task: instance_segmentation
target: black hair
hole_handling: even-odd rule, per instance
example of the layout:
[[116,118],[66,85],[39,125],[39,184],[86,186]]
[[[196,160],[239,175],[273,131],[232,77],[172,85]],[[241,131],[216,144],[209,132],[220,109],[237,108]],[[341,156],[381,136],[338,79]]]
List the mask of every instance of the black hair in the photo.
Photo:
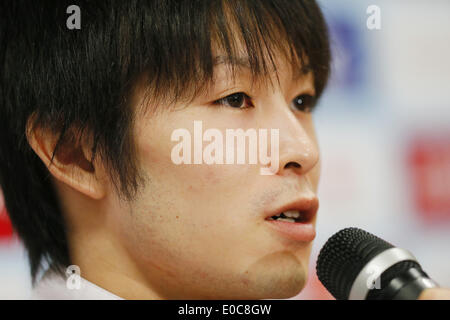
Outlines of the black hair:
[[[274,66],[273,57],[275,51],[284,53],[295,71],[307,69],[314,74],[316,96],[321,94],[327,82],[330,66],[330,53],[327,27],[319,7],[314,0],[126,0],[97,1],[79,0],[5,0],[0,3],[0,185],[3,190],[6,207],[13,225],[27,249],[33,283],[42,263],[46,261],[53,270],[61,272],[70,262],[64,216],[47,168],[29,145],[26,133],[29,128],[43,127],[56,134],[58,138],[53,156],[64,139],[79,143],[88,135],[92,138],[92,159],[99,157],[108,170],[111,179],[119,194],[131,200],[143,181],[135,158],[136,154],[132,131],[135,112],[131,103],[134,90],[138,83],[144,83],[155,106],[160,101],[175,102],[197,94],[212,82],[215,59],[212,49],[217,48],[232,60],[238,56],[238,43],[243,44],[253,76],[262,77]],[[81,11],[81,29],[69,29],[66,24],[69,15],[66,10],[71,5],[77,5]]]

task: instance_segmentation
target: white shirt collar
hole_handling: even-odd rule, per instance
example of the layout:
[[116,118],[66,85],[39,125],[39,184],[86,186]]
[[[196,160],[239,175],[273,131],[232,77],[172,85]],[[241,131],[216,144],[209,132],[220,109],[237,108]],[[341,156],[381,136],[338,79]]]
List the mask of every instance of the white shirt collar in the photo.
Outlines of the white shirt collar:
[[34,300],[123,300],[123,299],[106,290],[79,276],[79,286],[74,286],[67,285],[67,280],[60,275],[51,272],[47,272],[32,290],[31,299]]

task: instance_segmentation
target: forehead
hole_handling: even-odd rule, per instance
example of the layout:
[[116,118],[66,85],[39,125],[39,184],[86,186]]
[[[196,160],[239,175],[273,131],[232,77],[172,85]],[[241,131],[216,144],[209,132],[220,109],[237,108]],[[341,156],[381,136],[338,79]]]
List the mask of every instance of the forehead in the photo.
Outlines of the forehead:
[[[295,63],[286,59],[280,54],[275,54],[275,56],[270,57],[270,66],[268,67],[267,74],[271,74],[275,73],[279,71],[289,72],[291,75],[291,80],[295,81],[296,80],[303,77],[308,73],[312,72],[311,66],[307,63],[308,59],[303,59],[304,63],[299,62]],[[213,57],[213,64],[216,69],[227,67],[231,69],[233,68],[251,70],[252,68],[250,58],[246,55],[232,56],[228,56],[224,54],[220,54]]]
[[249,56],[242,52],[238,55],[232,56],[220,52],[214,56],[213,61],[214,71],[213,84],[218,81],[225,80],[232,80],[232,82],[243,78],[252,82],[252,84],[265,85],[269,84],[273,87],[274,81],[279,85],[285,81],[292,83],[304,82],[309,84],[312,90],[314,85],[313,81],[314,79],[312,70],[308,63],[308,59],[303,59],[303,61],[293,61],[287,58],[284,54],[277,52],[269,56],[265,57],[266,61],[266,68],[263,72],[256,74],[252,71],[256,68],[252,64]]
[[248,31],[242,30],[242,26],[232,17],[228,20],[229,36],[229,43],[225,44],[217,34],[214,34],[218,30],[213,30],[213,35],[211,39],[211,47],[212,63],[214,71],[222,69],[227,69],[228,73],[234,76],[237,69],[240,74],[243,71],[250,72],[254,81],[258,81],[273,75],[286,77],[289,74],[291,81],[295,81],[314,71],[310,65],[308,57],[303,49],[299,50],[295,47],[290,38],[285,32],[286,30],[280,29],[273,25],[269,32],[272,36],[264,35],[254,30],[255,34],[250,35]]

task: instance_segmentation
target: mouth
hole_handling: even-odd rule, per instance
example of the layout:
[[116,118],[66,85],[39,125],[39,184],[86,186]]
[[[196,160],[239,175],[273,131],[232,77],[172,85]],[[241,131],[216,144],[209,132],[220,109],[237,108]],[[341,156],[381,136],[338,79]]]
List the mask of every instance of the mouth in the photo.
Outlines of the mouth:
[[284,212],[283,212],[278,215],[275,215],[268,218],[266,218],[266,220],[271,221],[276,221],[283,222],[281,221],[292,223],[304,223],[309,221],[310,220],[310,216],[309,212],[305,211],[295,210],[288,210]]
[[303,198],[279,208],[267,214],[265,220],[271,228],[275,230],[279,234],[292,240],[304,242],[309,242],[315,239],[315,228],[313,224],[319,205],[317,197],[311,198]]

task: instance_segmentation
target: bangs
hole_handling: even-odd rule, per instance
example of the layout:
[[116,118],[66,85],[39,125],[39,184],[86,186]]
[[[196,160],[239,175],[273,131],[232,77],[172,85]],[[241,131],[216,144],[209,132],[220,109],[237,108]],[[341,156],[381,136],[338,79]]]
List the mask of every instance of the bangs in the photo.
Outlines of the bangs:
[[253,81],[266,81],[269,72],[278,70],[274,58],[278,53],[290,64],[293,74],[297,76],[310,72],[314,74],[314,84],[317,97],[322,93],[328,79],[330,67],[330,52],[327,29],[323,16],[315,1],[287,0],[259,1],[218,0],[202,1],[155,1],[159,4],[153,9],[158,11],[161,18],[146,24],[140,24],[146,28],[141,31],[144,47],[148,49],[148,62],[144,67],[144,86],[148,88],[144,97],[150,100],[145,106],[155,106],[163,100],[166,108],[181,101],[189,102],[198,95],[208,90],[214,81],[214,66],[223,61],[231,67],[231,76],[235,78],[238,67],[244,64],[249,68]]

